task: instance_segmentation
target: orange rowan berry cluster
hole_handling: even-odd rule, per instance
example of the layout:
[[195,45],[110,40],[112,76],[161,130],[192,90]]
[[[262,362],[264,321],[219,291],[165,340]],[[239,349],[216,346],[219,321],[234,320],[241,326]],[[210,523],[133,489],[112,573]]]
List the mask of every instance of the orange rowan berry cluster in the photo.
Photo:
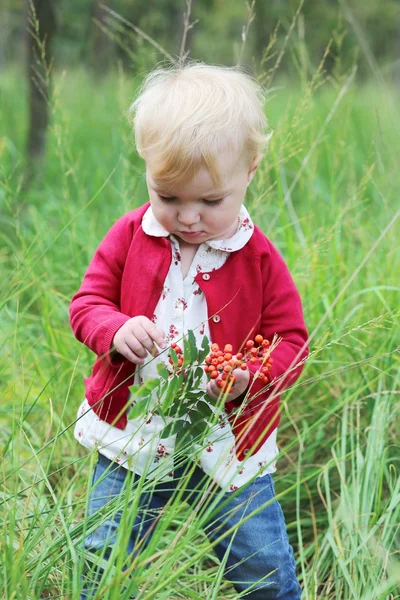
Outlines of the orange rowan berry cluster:
[[221,378],[216,382],[221,391],[232,391],[236,378],[236,377],[230,373],[235,369],[240,368],[246,371],[247,367],[247,364],[241,360],[243,358],[243,354],[238,353],[235,358],[233,358],[232,351],[232,345],[226,344],[222,352],[216,342],[211,345],[211,352],[205,359],[206,366],[204,368],[205,372],[209,374],[210,379],[217,379],[221,374]]
[[231,372],[235,369],[247,370],[247,362],[252,364],[256,363],[260,363],[260,368],[257,376],[265,383],[268,383],[267,373],[271,368],[273,362],[269,351],[270,342],[261,335],[256,335],[254,340],[248,340],[245,345],[244,353],[237,353],[234,358],[232,354],[232,345],[226,344],[223,350],[220,350],[219,345],[214,342],[211,346],[211,353],[206,357],[205,361],[206,365],[204,369],[211,379],[218,379],[217,384],[221,391],[227,391],[231,392],[235,384],[236,378]]
[[267,375],[271,368],[273,361],[270,355],[270,342],[266,339],[264,339],[262,335],[259,334],[255,336],[254,340],[248,340],[245,345],[246,359],[251,363],[261,363],[258,374],[258,378],[262,380],[265,384],[269,382]]
[[[171,347],[175,352],[177,356],[178,361],[177,368],[181,369],[182,366],[184,361],[184,357],[182,349],[174,342],[171,342]],[[171,356],[169,359],[169,363],[173,366],[174,366],[174,362]]]

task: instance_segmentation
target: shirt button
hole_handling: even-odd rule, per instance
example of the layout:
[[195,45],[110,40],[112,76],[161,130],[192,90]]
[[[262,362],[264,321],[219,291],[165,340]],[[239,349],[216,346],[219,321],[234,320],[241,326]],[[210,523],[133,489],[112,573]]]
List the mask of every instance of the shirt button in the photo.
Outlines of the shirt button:
[[219,323],[221,319],[222,318],[218,315],[214,315],[213,317],[213,321],[216,323]]
[[204,273],[202,276],[203,280],[209,281],[208,280],[210,279],[210,275],[208,273]]

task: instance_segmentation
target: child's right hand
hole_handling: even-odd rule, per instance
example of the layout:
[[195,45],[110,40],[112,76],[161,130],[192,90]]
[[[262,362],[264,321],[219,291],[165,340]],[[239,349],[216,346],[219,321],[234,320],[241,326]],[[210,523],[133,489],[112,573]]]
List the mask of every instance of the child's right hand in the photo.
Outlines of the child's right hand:
[[153,356],[157,354],[157,349],[154,344],[155,342],[162,350],[168,346],[165,340],[165,333],[145,316],[138,316],[130,319],[118,330],[113,339],[113,348],[127,359],[135,364],[142,365],[150,352]]

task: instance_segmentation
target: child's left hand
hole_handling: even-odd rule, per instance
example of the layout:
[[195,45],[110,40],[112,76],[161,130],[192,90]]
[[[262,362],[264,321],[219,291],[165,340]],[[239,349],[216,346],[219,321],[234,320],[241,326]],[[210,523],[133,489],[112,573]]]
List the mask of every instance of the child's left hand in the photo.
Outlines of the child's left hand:
[[[234,369],[231,374],[235,376],[236,380],[233,388],[231,392],[228,392],[227,397],[228,400],[233,400],[244,393],[247,388],[249,384],[250,378],[250,374],[249,370],[244,370],[240,369]],[[207,383],[206,390],[208,395],[215,400],[219,398],[221,391],[216,382],[221,378],[221,376],[216,379],[212,379]]]

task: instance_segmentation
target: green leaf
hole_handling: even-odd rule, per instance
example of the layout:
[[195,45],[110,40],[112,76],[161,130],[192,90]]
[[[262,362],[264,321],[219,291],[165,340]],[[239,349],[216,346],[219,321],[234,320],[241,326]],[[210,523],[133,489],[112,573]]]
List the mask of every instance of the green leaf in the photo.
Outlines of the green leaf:
[[169,411],[168,416],[173,418],[180,417],[187,415],[189,407],[189,405],[185,403],[183,398],[177,398],[174,403],[170,406],[170,410]]
[[134,395],[140,397],[151,396],[153,392],[154,391],[159,388],[161,383],[159,379],[158,378],[156,379],[151,379],[144,382],[137,391],[138,392]]
[[190,422],[185,422],[177,436],[175,446],[175,450],[177,454],[182,451],[187,452],[190,448],[193,441],[193,436],[191,430],[192,426]]
[[192,409],[189,414],[190,418],[192,424],[199,422],[204,422],[204,419],[200,412],[199,413],[196,409]]
[[170,348],[169,355],[173,361],[174,369],[178,366],[178,359],[177,354],[173,348]]
[[202,439],[203,438],[208,427],[207,426],[203,419],[200,421],[196,421],[192,423],[191,430],[192,435],[196,438],[198,438]]
[[199,391],[200,392],[186,392],[185,394],[185,398],[189,400],[198,400],[203,397],[203,392]]
[[216,406],[218,404],[218,400],[219,399],[215,400],[212,398],[206,393],[205,395],[204,393],[204,400],[210,404],[212,406]]
[[195,377],[200,380],[202,379],[204,372],[203,368],[201,367],[197,367],[195,371]]
[[149,403],[150,401],[150,397],[146,397],[139,400],[138,400],[134,406],[130,409],[129,414],[129,419],[132,419],[137,418],[141,416],[147,412]]
[[209,353],[210,349],[209,339],[205,334],[202,340],[202,342],[200,352],[199,350],[197,359],[199,364],[203,364],[204,360]]
[[167,368],[165,364],[162,362],[160,363],[158,363],[156,368],[159,375],[161,377],[165,380],[168,380],[170,373]]
[[170,423],[162,430],[161,435],[161,439],[164,439],[169,437],[177,433],[183,428],[182,421],[178,420],[171,423]]
[[184,361],[183,366],[184,368],[195,363],[197,358],[197,352],[196,339],[194,334],[192,330],[188,330],[187,335],[183,338],[184,352]]
[[203,418],[208,419],[214,416],[214,414],[212,410],[209,405],[205,402],[201,401],[197,403],[196,407],[197,411],[201,414]]
[[167,412],[174,402],[176,395],[180,392],[180,388],[184,378],[182,373],[180,376],[174,376],[168,381],[168,385],[164,394],[160,399],[161,405],[161,409],[166,412]]
[[193,370],[191,369],[187,369],[186,372],[186,378],[184,378],[185,388],[184,386],[185,393],[186,395],[186,391],[191,389],[194,387],[193,382]]
[[196,342],[196,338],[194,333],[192,330],[188,330],[188,336],[190,351],[191,360],[191,364],[193,364],[196,362],[197,358],[198,351]]

